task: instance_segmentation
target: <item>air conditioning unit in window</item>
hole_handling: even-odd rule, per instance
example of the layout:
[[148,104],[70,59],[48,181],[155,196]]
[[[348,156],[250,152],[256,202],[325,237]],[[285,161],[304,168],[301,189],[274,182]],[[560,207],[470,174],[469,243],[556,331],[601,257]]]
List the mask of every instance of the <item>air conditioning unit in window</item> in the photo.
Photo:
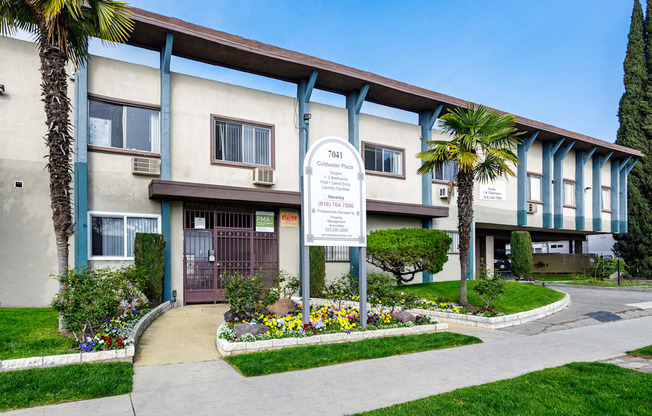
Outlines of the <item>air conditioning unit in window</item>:
[[133,157],[132,160],[132,173],[137,175],[158,176],[160,175],[160,160],[155,158]]
[[275,170],[271,169],[261,168],[254,168],[253,171],[253,183],[259,185],[265,185],[270,186],[275,184]]
[[447,187],[442,187],[444,188],[439,188],[439,198],[442,199],[448,199],[449,197],[449,188]]
[[527,213],[529,214],[533,214],[537,212],[537,205],[532,203],[528,203],[527,206]]

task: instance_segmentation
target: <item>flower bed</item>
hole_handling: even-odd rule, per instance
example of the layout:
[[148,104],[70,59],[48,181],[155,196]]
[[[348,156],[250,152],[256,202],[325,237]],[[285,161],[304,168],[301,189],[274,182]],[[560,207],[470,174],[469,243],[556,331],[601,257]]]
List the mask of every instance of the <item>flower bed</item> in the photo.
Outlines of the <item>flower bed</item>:
[[[352,307],[345,307],[337,308],[331,305],[312,306],[310,316],[310,323],[303,325],[301,305],[297,304],[297,312],[281,317],[274,315],[257,313],[252,318],[241,320],[235,319],[229,322],[224,322],[218,331],[218,338],[230,341],[247,342],[285,338],[302,338],[317,335],[342,332],[349,334],[353,331],[365,331],[360,325],[360,318],[359,311]],[[417,315],[415,322],[401,322],[387,312],[368,312],[367,317],[367,330],[407,327],[434,323],[427,316]],[[262,324],[269,328],[269,333],[258,335],[246,334],[237,339],[235,332],[235,326],[240,323]]]
[[133,344],[134,340],[129,336],[132,330],[141,318],[145,316],[152,308],[148,303],[134,308],[128,308],[122,315],[109,319],[95,335],[93,338],[89,337],[78,345],[78,349],[82,352],[92,352],[121,349]]

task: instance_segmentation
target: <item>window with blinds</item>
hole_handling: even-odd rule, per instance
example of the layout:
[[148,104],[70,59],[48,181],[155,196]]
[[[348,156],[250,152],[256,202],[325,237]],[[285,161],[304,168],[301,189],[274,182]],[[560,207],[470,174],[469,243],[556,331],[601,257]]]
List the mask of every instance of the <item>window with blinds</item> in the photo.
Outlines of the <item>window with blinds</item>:
[[404,176],[403,159],[403,149],[388,148],[376,145],[364,143],[364,162],[366,171],[383,173],[400,176]]
[[459,232],[457,231],[441,230],[445,233],[450,237],[452,238],[452,241],[448,251],[448,254],[459,254]]
[[272,167],[272,132],[271,128],[263,127],[236,122],[216,119],[214,125],[214,151],[213,160],[269,167]]
[[159,225],[160,221],[158,216],[119,214],[90,213],[90,222],[91,226],[90,235],[90,253],[92,258],[115,259],[130,259],[134,257],[134,243],[136,233],[159,233],[160,229]]
[[325,261],[330,262],[350,262],[350,248],[342,246],[325,246]]

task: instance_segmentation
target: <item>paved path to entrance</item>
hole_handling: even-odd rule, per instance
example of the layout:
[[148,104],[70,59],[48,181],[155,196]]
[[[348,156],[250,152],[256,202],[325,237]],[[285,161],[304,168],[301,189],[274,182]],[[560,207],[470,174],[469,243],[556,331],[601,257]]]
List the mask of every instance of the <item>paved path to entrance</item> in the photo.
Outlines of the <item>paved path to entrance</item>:
[[228,304],[218,304],[216,305],[194,305],[176,308],[166,313],[153,322],[140,338],[137,348],[134,365],[138,367],[143,366],[196,362],[202,361],[215,360],[222,358],[216,349],[215,340],[217,328],[223,321],[223,315],[228,309]]
[[467,386],[477,385],[518,376],[526,373],[577,361],[597,361],[616,357],[628,351],[652,344],[652,316],[648,316],[529,336],[498,331],[476,331],[484,336],[497,332],[506,338],[481,344],[384,358],[246,379],[223,360],[179,364],[135,367],[134,391],[128,395],[9,412],[8,415],[135,415],[139,416],[168,414],[209,415],[312,415],[316,414],[331,415],[350,414],[417,399]]

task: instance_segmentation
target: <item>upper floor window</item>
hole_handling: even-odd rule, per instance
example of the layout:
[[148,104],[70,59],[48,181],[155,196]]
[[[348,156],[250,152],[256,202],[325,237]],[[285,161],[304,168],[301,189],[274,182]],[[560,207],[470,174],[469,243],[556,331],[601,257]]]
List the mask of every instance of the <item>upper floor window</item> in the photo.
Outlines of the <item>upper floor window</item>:
[[102,101],[94,99],[89,99],[89,124],[88,143],[91,145],[117,149],[142,151],[156,153],[160,153],[159,124],[159,111],[151,108],[145,108]]
[[452,161],[445,161],[442,165],[438,166],[433,169],[433,179],[448,182],[457,180],[457,175],[459,171],[459,165]]
[[135,235],[137,232],[148,233],[160,233],[159,215],[140,214],[136,215],[126,214],[104,213],[97,213],[91,212],[89,215],[90,225],[90,254],[92,258],[115,259],[129,259],[134,257],[134,247]]
[[527,178],[529,179],[527,183],[528,187],[528,200],[533,201],[542,201],[542,187],[541,189],[542,178],[541,176],[528,174]]
[[273,127],[223,119],[218,118],[214,118],[214,124],[213,161],[249,165],[273,167]]
[[564,205],[573,207],[574,205],[575,207],[575,182],[566,180],[565,179],[563,183],[564,195]]
[[404,158],[404,150],[396,148],[381,146],[373,144],[364,143],[364,156],[365,170],[372,172],[376,172],[399,176],[404,176],[403,160]]
[[601,191],[602,207],[602,211],[610,211],[611,209],[611,189],[607,187],[602,187]]

